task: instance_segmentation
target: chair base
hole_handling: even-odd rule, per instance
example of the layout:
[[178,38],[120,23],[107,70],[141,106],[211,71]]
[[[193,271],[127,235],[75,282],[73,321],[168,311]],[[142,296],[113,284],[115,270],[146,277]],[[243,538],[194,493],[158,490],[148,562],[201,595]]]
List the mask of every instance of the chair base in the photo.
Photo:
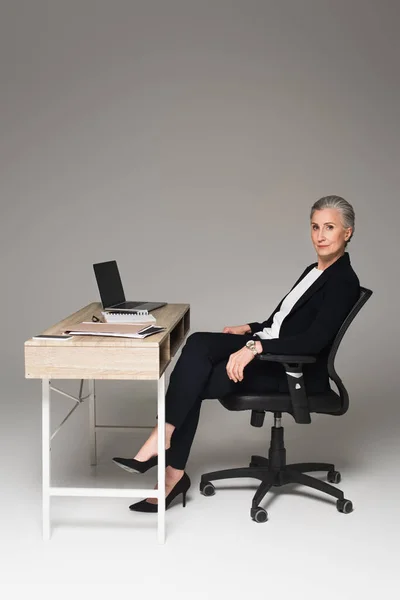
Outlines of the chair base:
[[[201,476],[200,491],[206,495],[213,495],[214,491],[211,481],[238,478],[258,478],[261,482],[252,500],[251,515],[254,520],[258,521],[254,516],[257,512],[265,513],[263,518],[259,522],[265,521],[266,511],[258,506],[272,486],[279,487],[291,483],[303,485],[325,493],[337,499],[337,509],[341,512],[348,513],[352,511],[352,505],[350,501],[345,499],[342,491],[330,484],[305,474],[306,472],[328,471],[328,480],[336,483],[340,483],[340,473],[336,472],[333,464],[327,463],[298,463],[286,465],[286,451],[284,445],[284,428],[272,426],[271,431],[271,444],[269,450],[269,458],[253,455],[249,466],[245,467],[229,469],[207,473]],[[208,483],[208,492],[206,489]]]

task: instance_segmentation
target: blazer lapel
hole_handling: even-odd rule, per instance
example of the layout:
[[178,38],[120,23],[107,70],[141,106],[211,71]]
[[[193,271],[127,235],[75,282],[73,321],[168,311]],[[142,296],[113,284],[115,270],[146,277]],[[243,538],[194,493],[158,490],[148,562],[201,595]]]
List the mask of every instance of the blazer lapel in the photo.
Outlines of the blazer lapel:
[[[318,278],[306,291],[299,299],[293,307],[290,312],[288,316],[299,309],[317,290],[319,290],[334,273],[350,264],[349,256],[346,251],[344,254],[329,267],[323,271],[323,272]],[[319,263],[313,263],[307,271],[304,276],[305,276]],[[295,285],[294,287],[304,278],[303,276]]]

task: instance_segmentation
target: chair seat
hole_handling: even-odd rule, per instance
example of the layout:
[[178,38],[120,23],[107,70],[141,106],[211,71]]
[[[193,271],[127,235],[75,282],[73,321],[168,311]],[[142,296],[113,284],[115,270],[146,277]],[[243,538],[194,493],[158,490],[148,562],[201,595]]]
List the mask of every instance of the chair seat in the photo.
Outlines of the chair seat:
[[[286,412],[292,414],[292,407],[290,395],[287,393],[280,393],[276,392],[263,394],[255,393],[237,394],[229,394],[219,399],[219,402],[227,409],[232,411],[249,410],[256,410],[274,412]],[[340,396],[332,390],[327,390],[326,392],[315,394],[308,394],[310,412],[330,414],[340,413],[342,407]]]

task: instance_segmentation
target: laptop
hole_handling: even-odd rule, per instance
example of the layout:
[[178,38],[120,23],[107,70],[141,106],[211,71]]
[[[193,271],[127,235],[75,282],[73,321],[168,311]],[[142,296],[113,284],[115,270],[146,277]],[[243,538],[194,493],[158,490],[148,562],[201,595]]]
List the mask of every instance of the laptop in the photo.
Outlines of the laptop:
[[167,304],[166,302],[129,301],[126,301],[121,279],[116,261],[109,261],[107,262],[93,264],[96,279],[103,307],[104,310],[132,312],[140,310],[146,310],[149,312]]

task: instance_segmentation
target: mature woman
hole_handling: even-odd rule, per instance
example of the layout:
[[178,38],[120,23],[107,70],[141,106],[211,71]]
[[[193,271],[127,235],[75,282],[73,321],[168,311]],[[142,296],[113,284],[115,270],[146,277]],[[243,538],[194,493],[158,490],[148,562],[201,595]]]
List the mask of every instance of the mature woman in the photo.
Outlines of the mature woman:
[[[286,375],[281,364],[253,360],[257,353],[318,355],[317,363],[304,365],[304,381],[308,392],[320,392],[329,387],[327,362],[330,346],[345,317],[359,297],[359,281],[351,266],[349,256],[345,249],[354,232],[354,210],[346,200],[337,196],[327,196],[314,203],[311,210],[311,239],[317,254],[317,262],[309,265],[269,318],[264,322],[225,327],[222,333],[193,333],[188,339],[172,373],[166,397],[166,508],[178,495],[183,494],[183,504],[190,485],[190,479],[184,471],[198,424],[202,400],[206,398],[218,398],[239,388],[243,391],[287,391]],[[113,458],[114,462],[129,471],[143,473],[157,464],[157,425],[133,459]],[[129,506],[132,511],[157,512],[157,499],[150,498]]]

